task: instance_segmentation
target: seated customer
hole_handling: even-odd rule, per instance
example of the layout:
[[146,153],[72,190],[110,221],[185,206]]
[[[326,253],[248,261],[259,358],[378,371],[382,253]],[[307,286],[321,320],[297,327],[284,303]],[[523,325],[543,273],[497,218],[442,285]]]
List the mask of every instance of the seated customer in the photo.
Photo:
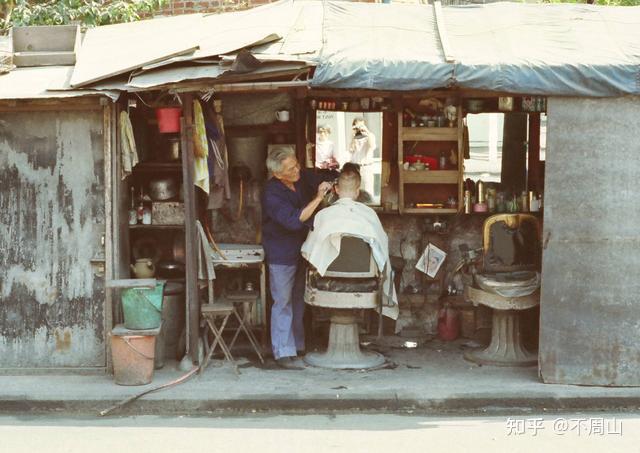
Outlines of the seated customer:
[[[373,200],[372,196],[366,191],[360,188],[358,194],[354,200],[361,203],[367,204],[371,204]],[[343,164],[341,171],[343,173],[356,173],[360,176],[360,165],[349,162]],[[330,190],[325,196],[324,203],[320,206],[325,207],[334,204],[339,198],[338,194]]]
[[314,221],[314,225],[302,247],[302,255],[318,272],[322,277],[340,252],[341,237],[345,235],[359,237],[370,245],[375,262],[383,277],[383,314],[396,320],[398,313],[397,299],[393,282],[388,250],[388,238],[375,211],[364,204],[356,201],[360,191],[361,178],[359,173],[350,169],[341,171],[335,190],[339,198],[334,204],[318,212]]

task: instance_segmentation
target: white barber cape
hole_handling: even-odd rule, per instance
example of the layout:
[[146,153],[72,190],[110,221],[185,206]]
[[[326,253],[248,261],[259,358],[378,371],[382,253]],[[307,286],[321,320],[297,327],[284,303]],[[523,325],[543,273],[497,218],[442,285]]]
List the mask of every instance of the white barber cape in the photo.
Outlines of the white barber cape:
[[396,292],[393,282],[393,276],[388,253],[388,238],[375,211],[366,205],[347,198],[342,198],[332,205],[322,210],[315,216],[314,225],[302,247],[301,252],[304,258],[315,267],[319,274],[323,277],[332,262],[336,259],[340,251],[341,237],[345,234],[361,238],[370,245],[378,269],[382,269],[383,279],[383,301],[382,314],[396,320],[399,312]]

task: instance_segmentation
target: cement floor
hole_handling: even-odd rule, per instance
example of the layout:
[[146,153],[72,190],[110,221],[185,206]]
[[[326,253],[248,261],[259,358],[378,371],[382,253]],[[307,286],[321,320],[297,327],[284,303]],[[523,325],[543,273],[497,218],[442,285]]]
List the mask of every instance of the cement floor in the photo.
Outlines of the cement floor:
[[[257,360],[238,357],[241,374],[237,376],[226,362],[216,360],[201,374],[178,386],[147,395],[126,407],[127,413],[177,413],[192,414],[222,411],[321,411],[344,410],[348,411],[443,412],[465,412],[571,410],[634,410],[640,407],[640,388],[609,388],[543,384],[539,378],[537,367],[511,368],[477,365],[462,359],[466,341],[447,343],[436,340],[420,343],[417,348],[409,349],[402,347],[405,339],[393,337],[381,349],[390,364],[388,368],[371,371],[340,371],[312,368],[298,371],[280,370],[270,358],[266,365],[258,367]],[[86,376],[72,375],[0,376],[0,413],[48,410],[75,412],[92,412],[104,409],[119,401],[180,377],[184,373],[177,370],[177,362],[169,362],[161,369],[155,371],[153,382],[145,386],[117,386],[110,375]]]

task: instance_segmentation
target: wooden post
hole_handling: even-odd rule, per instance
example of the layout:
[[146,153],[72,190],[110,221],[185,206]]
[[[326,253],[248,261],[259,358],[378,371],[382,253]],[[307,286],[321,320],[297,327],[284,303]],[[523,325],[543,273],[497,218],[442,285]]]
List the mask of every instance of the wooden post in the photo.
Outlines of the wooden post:
[[295,92],[294,103],[296,154],[302,166],[306,166],[306,149],[307,139],[306,135],[307,119],[305,90],[296,90]]
[[528,190],[533,190],[539,193],[542,188],[542,181],[540,181],[540,128],[541,126],[540,113],[529,113],[529,135],[528,139],[529,143],[528,152]]
[[502,166],[501,171],[502,189],[510,193],[520,194],[521,191],[526,190],[526,151],[525,142],[527,138],[527,114],[518,112],[514,113],[509,112],[504,115],[503,143]]
[[182,95],[183,109],[183,116],[181,120],[182,140],[181,144],[182,150],[182,165],[185,215],[185,267],[186,272],[185,279],[187,312],[188,316],[186,322],[189,326],[189,352],[192,362],[196,363],[198,358],[199,336],[199,320],[200,308],[197,281],[198,272],[196,230],[196,201],[194,181],[194,155],[193,132],[193,96],[189,93]]

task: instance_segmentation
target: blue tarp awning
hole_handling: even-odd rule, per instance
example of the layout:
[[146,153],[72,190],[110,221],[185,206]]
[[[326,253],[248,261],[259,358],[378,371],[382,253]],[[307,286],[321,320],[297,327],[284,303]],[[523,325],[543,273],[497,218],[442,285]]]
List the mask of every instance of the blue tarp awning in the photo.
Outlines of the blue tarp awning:
[[[230,59],[242,49],[249,49],[256,58],[265,62],[299,62],[316,69],[310,82],[311,87],[408,91],[441,88],[477,89],[512,93],[595,97],[640,94],[640,7],[611,7],[590,5],[502,3],[443,7],[426,4],[380,4],[340,1],[283,0],[246,11],[209,16],[197,15],[100,27],[89,30],[82,46],[72,78],[72,87],[89,86],[119,74],[126,80],[148,75],[156,86],[224,74]],[[136,35],[135,51],[122,61],[122,47],[113,43],[130,41]],[[194,71],[193,65],[212,64],[210,70]],[[135,87],[124,83],[123,90]]]
[[[498,3],[482,5],[443,7],[439,24],[437,23],[434,5],[374,4],[342,2],[327,2],[325,8],[324,33],[325,40],[312,82],[314,87],[361,88],[392,90],[412,90],[451,87],[543,95],[610,96],[640,93],[640,7],[604,7],[591,5]],[[447,59],[444,54],[441,35],[448,41]]]

